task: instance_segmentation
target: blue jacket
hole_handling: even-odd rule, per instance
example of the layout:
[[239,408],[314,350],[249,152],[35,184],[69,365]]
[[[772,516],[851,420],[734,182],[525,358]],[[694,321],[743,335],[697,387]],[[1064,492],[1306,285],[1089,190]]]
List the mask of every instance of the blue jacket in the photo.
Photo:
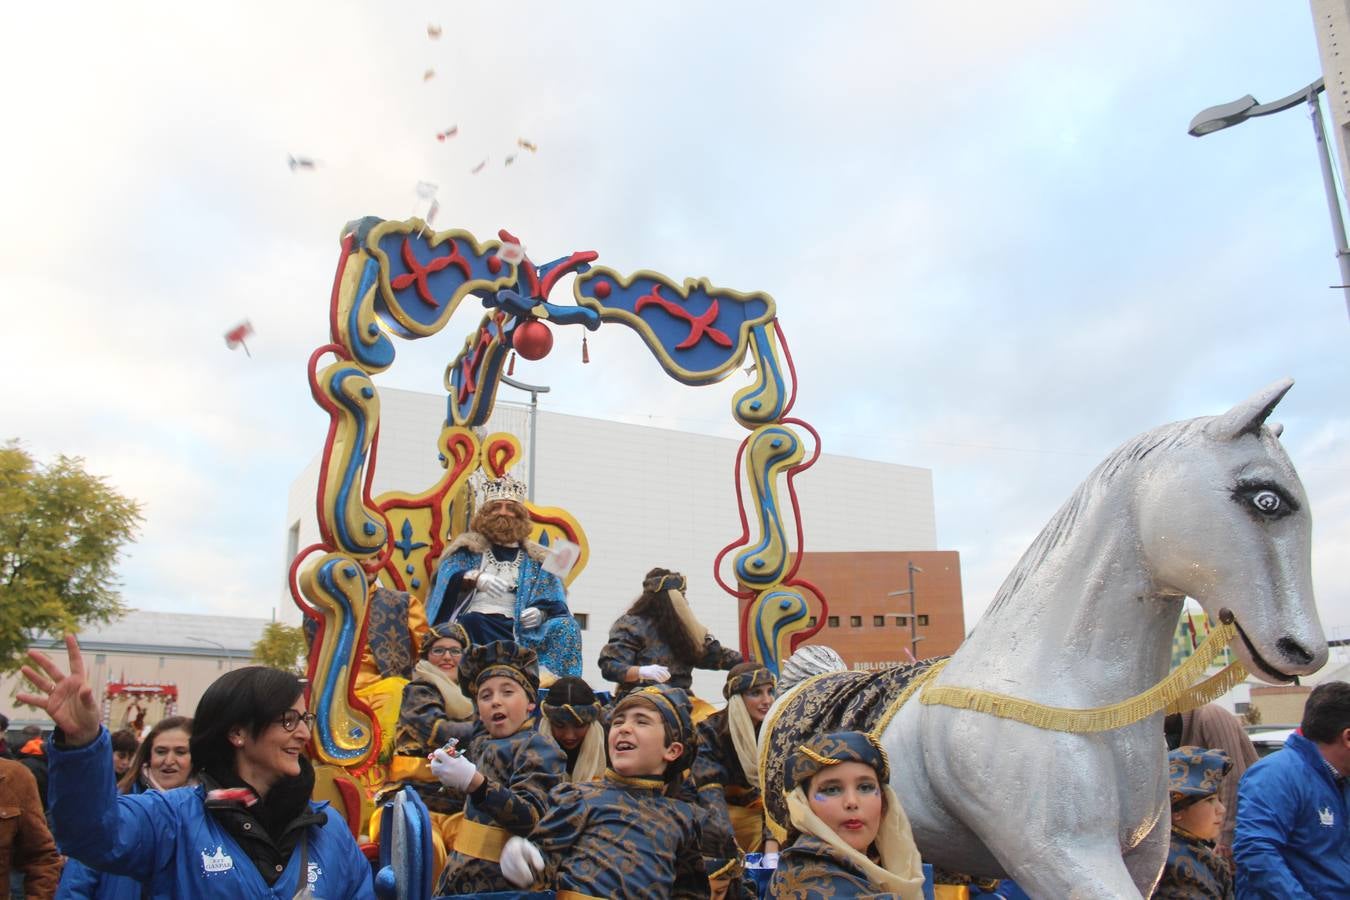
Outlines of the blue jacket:
[[[50,818],[61,851],[92,868],[150,883],[152,897],[176,900],[291,900],[300,883],[300,850],[293,853],[280,878],[270,888],[248,856],[206,810],[203,787],[129,795],[116,794],[108,731],[101,729],[97,739],[85,747],[64,750],[48,742]],[[370,868],[342,818],[324,803],[310,807],[327,815],[326,825],[310,828],[307,838],[307,881],[318,897],[374,899]]]
[[1345,783],[1338,787],[1315,743],[1298,734],[1289,736],[1284,748],[1258,761],[1245,773],[1239,785],[1236,830],[1233,850],[1237,873],[1236,893],[1239,900],[1283,900],[1341,898],[1350,897],[1350,825],[1346,824],[1350,805]]

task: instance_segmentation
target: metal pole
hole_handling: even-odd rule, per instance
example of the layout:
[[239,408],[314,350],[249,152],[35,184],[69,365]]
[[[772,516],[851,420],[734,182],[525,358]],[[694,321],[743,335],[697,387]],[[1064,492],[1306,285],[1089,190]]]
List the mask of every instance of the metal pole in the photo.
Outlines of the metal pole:
[[908,567],[908,589],[910,605],[911,656],[917,661],[917,651],[918,638],[917,633],[917,613],[916,609],[915,576],[916,571],[921,571],[910,561]]
[[1318,93],[1310,90],[1307,101],[1318,150],[1326,197],[1336,245],[1336,255],[1340,272],[1341,287],[1345,295],[1348,316],[1350,316],[1350,248],[1347,244],[1347,237],[1330,155],[1325,135]]
[[[527,489],[527,497],[532,503],[535,495],[535,488],[537,433],[538,393],[532,390],[530,394],[531,402],[530,435],[530,447],[528,465],[529,479]],[[1342,257],[1343,267],[1345,264],[1344,257]]]

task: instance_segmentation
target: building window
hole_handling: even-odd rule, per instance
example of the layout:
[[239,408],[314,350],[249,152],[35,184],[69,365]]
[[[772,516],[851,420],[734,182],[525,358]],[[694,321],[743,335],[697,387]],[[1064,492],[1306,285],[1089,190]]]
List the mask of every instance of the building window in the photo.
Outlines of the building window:
[[810,616],[808,622],[808,627],[815,627],[818,621],[816,616]]
[[827,619],[827,627],[831,628],[835,628],[839,627],[839,616],[829,616]]
[[885,619],[884,615],[874,615],[873,618],[873,627],[883,627],[885,623]]
[[927,626],[929,623],[929,616],[925,614],[921,614],[917,616],[917,624],[920,626]]
[[861,627],[862,623],[862,616],[850,616],[850,623],[851,627]]
[[217,660],[217,667],[218,671],[224,668],[224,660],[219,658]]
[[895,616],[895,626],[904,626],[908,625],[908,616]]
[[158,665],[161,669],[165,667],[166,662],[166,658],[161,655],[158,659]]
[[587,630],[588,626],[589,614],[585,613],[573,613],[573,617],[576,621],[580,630]]
[[96,654],[95,659],[95,665],[102,665],[106,663],[106,654]]

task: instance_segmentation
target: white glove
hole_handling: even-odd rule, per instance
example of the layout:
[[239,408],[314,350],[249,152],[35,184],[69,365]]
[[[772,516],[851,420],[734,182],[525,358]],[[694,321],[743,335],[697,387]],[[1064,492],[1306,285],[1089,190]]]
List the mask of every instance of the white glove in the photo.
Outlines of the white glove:
[[478,771],[474,763],[461,754],[452,756],[441,749],[436,749],[431,755],[429,767],[432,773],[443,785],[467,792],[474,777]]
[[522,889],[530,887],[544,870],[544,860],[539,850],[527,839],[517,836],[511,836],[503,847],[500,858],[500,868],[504,877],[514,885]]
[[763,853],[761,860],[760,867],[768,869],[776,869],[779,862],[779,853],[776,852],[772,853]]
[[670,676],[670,672],[667,667],[660,665],[647,665],[639,667],[638,672],[640,680],[652,681],[663,683],[669,680]]
[[530,607],[523,611],[520,617],[519,621],[521,628],[528,630],[538,627],[543,622],[543,614],[541,610],[536,607]]
[[476,583],[476,589],[480,592],[484,593],[492,597],[498,597],[507,592],[507,585],[504,580],[488,572],[482,572],[477,576]]

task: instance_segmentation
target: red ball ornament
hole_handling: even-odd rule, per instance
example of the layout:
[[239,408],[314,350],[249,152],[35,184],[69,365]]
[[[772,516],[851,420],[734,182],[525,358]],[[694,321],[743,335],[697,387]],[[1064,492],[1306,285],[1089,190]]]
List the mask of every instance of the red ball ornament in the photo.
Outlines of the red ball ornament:
[[513,330],[512,346],[521,357],[533,361],[542,359],[551,351],[553,344],[553,336],[549,328],[542,321],[531,319],[520,324]]

